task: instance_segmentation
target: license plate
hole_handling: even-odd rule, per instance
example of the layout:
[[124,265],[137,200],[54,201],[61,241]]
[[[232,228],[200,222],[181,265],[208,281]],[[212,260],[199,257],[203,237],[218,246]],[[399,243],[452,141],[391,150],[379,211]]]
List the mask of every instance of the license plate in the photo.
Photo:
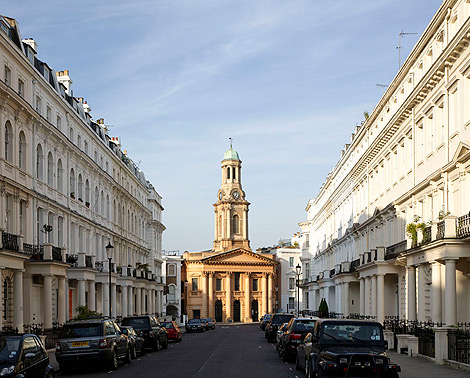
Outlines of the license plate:
[[73,342],[71,343],[71,347],[75,348],[76,347],[86,347],[90,344],[89,343],[88,341],[82,341],[78,342]]

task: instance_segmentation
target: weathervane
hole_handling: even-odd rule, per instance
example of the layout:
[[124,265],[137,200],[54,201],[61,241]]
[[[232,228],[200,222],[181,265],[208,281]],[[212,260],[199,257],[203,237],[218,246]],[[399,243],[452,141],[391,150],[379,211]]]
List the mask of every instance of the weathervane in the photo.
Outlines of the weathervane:
[[232,149],[232,146],[233,140],[230,136],[228,139],[230,140],[230,149]]

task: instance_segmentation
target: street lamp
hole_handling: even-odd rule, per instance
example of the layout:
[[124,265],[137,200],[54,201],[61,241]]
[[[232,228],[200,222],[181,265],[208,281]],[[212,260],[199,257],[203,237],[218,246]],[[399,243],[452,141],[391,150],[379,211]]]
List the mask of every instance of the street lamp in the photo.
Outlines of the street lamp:
[[297,316],[299,316],[300,312],[299,308],[300,296],[300,282],[301,268],[300,264],[297,264],[296,268],[297,284]]
[[114,248],[111,244],[109,239],[108,243],[109,244],[105,247],[107,256],[109,263],[109,316],[111,319],[112,315],[112,308],[111,297],[112,293],[111,286],[111,279],[112,261],[112,255]]

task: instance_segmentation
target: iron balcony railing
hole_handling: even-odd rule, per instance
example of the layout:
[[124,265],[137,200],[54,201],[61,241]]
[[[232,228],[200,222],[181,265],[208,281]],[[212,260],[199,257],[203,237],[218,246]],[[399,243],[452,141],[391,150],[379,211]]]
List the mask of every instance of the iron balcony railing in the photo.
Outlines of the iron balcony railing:
[[350,272],[354,272],[358,269],[357,268],[360,264],[360,259],[356,259],[351,262],[350,268]]
[[437,223],[437,229],[436,240],[443,239],[445,236],[445,221],[441,221]]
[[456,229],[457,237],[461,238],[470,236],[470,212],[469,214],[456,218]]
[[428,226],[423,229],[423,237],[422,244],[426,244],[431,242],[432,240],[432,233],[431,226]]
[[62,256],[62,249],[59,247],[52,246],[52,257],[53,261],[57,261],[61,262],[63,261]]
[[31,260],[43,260],[43,256],[44,252],[43,247],[42,245],[34,245],[26,243],[23,243],[23,249],[25,253],[30,255],[31,256]]
[[18,236],[10,233],[4,232],[2,232],[2,238],[3,248],[6,249],[14,251],[19,251],[19,249]]
[[92,268],[93,268],[92,260],[92,256],[85,256],[85,267]]
[[400,242],[387,247],[385,253],[385,260],[389,260],[394,259],[398,257],[400,253],[406,251],[407,247],[407,242],[408,241],[404,240]]

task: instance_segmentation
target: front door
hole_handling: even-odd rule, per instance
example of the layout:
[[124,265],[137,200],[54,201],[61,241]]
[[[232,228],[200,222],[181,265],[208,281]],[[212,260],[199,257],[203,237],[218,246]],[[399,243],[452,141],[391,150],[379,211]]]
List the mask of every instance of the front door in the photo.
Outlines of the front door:
[[235,300],[233,304],[233,321],[236,322],[240,322],[240,302],[239,300]]
[[259,319],[258,306],[258,302],[257,300],[253,300],[252,303],[252,320],[253,322],[257,322]]
[[217,300],[215,303],[215,318],[216,322],[222,322],[223,318],[222,317],[222,302],[221,300]]

